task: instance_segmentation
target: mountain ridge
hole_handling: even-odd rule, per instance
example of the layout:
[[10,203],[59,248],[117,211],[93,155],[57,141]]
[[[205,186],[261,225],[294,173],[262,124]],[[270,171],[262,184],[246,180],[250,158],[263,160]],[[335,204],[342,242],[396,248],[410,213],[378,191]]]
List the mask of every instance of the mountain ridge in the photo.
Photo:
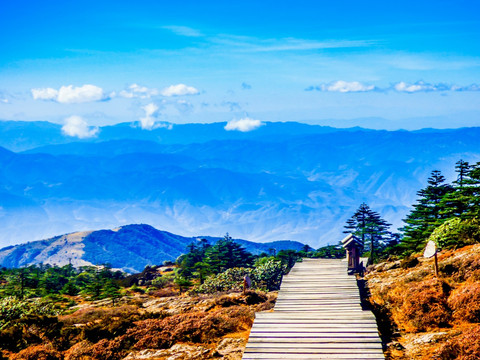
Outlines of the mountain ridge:
[[[9,268],[15,268],[37,264],[46,264],[62,266],[70,263],[76,267],[108,264],[114,268],[131,273],[140,272],[148,265],[160,265],[166,260],[175,261],[178,256],[187,252],[187,246],[205,237],[209,243],[213,244],[221,238],[208,236],[186,237],[159,230],[149,225],[143,224],[131,224],[112,229],[83,231],[60,235],[47,239],[34,241],[23,244],[13,245],[0,249],[0,265]],[[299,250],[305,245],[294,241],[278,241],[263,244],[241,239],[233,239],[248,251],[256,255],[273,249],[277,251],[286,249]]]
[[[199,233],[220,234],[228,232],[238,237],[262,242],[283,239],[305,242],[314,247],[337,243],[342,237],[342,228],[346,220],[362,202],[366,202],[396,228],[402,226],[402,220],[416,199],[416,192],[424,186],[431,171],[440,169],[449,182],[455,179],[454,164],[460,159],[472,162],[480,161],[480,128],[428,131],[385,131],[358,129],[345,130],[290,123],[269,123],[249,133],[227,132],[218,124],[194,124],[186,129],[201,129],[210,141],[198,142],[194,132],[182,139],[183,143],[176,143],[175,128],[157,130],[173,137],[167,140],[155,138],[159,133],[140,130],[157,140],[121,139],[104,141],[100,138],[77,141],[70,139],[68,144],[50,144],[22,152],[0,151],[0,246],[71,232],[75,229],[113,228],[130,223],[147,223],[170,232],[194,236]],[[38,141],[20,132],[0,133],[0,141]],[[207,133],[213,127],[229,138],[215,139],[215,132]],[[120,138],[123,128],[130,130],[129,124],[115,126]],[[133,131],[143,135],[138,128]]]

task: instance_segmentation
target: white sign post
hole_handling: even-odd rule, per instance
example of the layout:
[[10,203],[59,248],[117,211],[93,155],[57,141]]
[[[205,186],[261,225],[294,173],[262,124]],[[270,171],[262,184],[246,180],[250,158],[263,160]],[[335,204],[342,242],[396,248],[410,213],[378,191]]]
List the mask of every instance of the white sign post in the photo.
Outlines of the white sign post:
[[437,250],[435,242],[429,240],[425,248],[423,256],[426,258],[429,258],[434,257],[434,268],[436,277],[438,278],[438,267]]

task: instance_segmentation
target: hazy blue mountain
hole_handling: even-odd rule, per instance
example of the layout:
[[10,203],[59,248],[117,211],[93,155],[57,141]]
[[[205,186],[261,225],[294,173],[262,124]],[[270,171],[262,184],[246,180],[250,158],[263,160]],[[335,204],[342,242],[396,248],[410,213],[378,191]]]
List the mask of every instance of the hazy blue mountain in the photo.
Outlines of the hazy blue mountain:
[[[460,159],[473,162],[480,160],[480,127],[451,130],[395,131],[377,131],[361,129],[337,129],[293,123],[269,123],[254,131],[243,133],[223,130],[224,123],[176,125],[170,130],[162,127],[148,132],[130,124],[102,127],[98,138],[79,141],[64,137],[65,143],[42,144],[23,152],[13,152],[0,147],[0,245],[8,245],[86,229],[111,228],[133,223],[146,223],[186,237],[207,234],[221,236],[228,232],[234,237],[263,242],[281,239],[297,240],[315,246],[337,243],[341,239],[344,222],[364,200],[397,228],[415,200],[417,191],[424,186],[431,171],[439,168],[450,181],[454,179],[454,163]],[[0,143],[40,143],[39,138],[28,139],[34,131],[18,134],[11,130],[7,136],[0,132]],[[59,127],[51,126],[62,135]]]
[[292,122],[278,123],[270,121],[253,132],[225,131],[225,123],[199,124],[167,124],[151,130],[143,130],[137,122],[119,124],[101,127],[99,131],[98,136],[81,140],[63,134],[61,125],[46,122],[0,121],[0,146],[4,147],[13,151],[23,151],[44,146],[77,143],[74,147],[65,147],[71,150],[82,144],[86,144],[116,140],[136,140],[131,146],[137,146],[141,148],[141,142],[154,142],[160,144],[183,144],[200,143],[215,140],[232,140],[261,139],[262,141],[275,140],[282,138],[288,138],[293,135],[317,134],[334,132],[338,129],[325,126],[316,126]]
[[[160,265],[166,260],[174,261],[178,256],[187,252],[187,245],[195,242],[204,237],[185,237],[158,230],[148,225],[140,224],[123,226],[112,230],[103,230],[82,232],[67,234],[43,240],[7,247],[0,250],[0,266],[9,267],[19,267],[42,263],[62,266],[70,263],[75,266],[96,265],[109,264],[113,267],[131,273],[140,272],[148,265]],[[280,241],[261,244],[243,240],[235,240],[248,251],[254,254],[267,253],[272,249],[276,251],[287,249],[300,250],[304,245],[298,242],[288,241]],[[215,237],[206,237],[212,245],[221,238]]]

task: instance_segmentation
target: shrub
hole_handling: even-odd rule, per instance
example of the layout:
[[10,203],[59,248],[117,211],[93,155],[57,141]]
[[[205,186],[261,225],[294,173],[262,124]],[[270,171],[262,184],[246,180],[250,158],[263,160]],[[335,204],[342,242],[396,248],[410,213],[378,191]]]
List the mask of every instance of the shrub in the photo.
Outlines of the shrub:
[[111,321],[116,319],[130,319],[135,320],[138,315],[136,306],[124,305],[124,306],[112,308],[102,309],[104,308],[88,308],[80,309],[73,313],[68,315],[64,315],[59,318],[65,325],[86,324],[93,322],[103,321]]
[[442,249],[457,248],[472,244],[479,243],[480,241],[480,222],[476,219],[463,220],[459,218],[453,218],[446,221],[435,229],[430,236],[429,239],[435,242]]
[[263,303],[268,301],[269,299],[267,295],[260,292],[256,292],[252,290],[247,290],[245,294],[229,295],[225,295],[218,298],[214,301],[215,305],[218,305],[222,307],[227,307],[241,305],[254,305]]
[[12,356],[11,360],[59,360],[63,359],[62,354],[54,349],[50,346],[42,345],[38,345],[36,346],[32,346],[27,348]]
[[[199,286],[194,289],[195,292],[204,293],[211,293],[227,291],[238,291],[242,290],[243,286],[243,282],[244,276],[251,273],[252,269],[242,268],[231,268],[221,273],[208,277],[203,284]],[[252,276],[252,286],[254,286],[254,280]]]
[[196,287],[193,291],[200,293],[211,293],[229,291],[239,291],[243,289],[243,280],[245,275],[250,275],[252,282],[252,289],[275,290],[279,289],[281,283],[282,277],[286,270],[286,265],[283,265],[281,261],[271,258],[261,259],[265,261],[258,263],[256,267],[252,269],[246,268],[231,268],[221,273],[208,277],[202,285]]
[[410,256],[404,259],[400,262],[400,266],[402,269],[406,269],[414,267],[419,264],[419,261],[417,257]]
[[458,265],[456,264],[454,265],[458,266],[458,270],[456,274],[453,275],[454,280],[461,282],[467,279],[471,281],[480,281],[480,256],[471,256],[461,260]]
[[267,258],[262,262],[256,265],[252,273],[252,277],[255,281],[257,288],[264,288],[270,291],[273,290],[279,290],[283,274],[285,274],[287,267],[286,265],[282,265],[282,262],[273,258]]
[[244,300],[245,304],[250,305],[254,305],[258,304],[263,303],[269,300],[268,296],[262,293],[253,291],[252,292],[251,290],[246,292]]
[[115,339],[110,341],[106,339],[102,339],[91,347],[90,353],[93,359],[100,360],[119,360],[124,358],[126,354],[125,355],[125,350],[122,349],[123,345],[121,339]]
[[398,295],[403,299],[399,311],[398,318],[404,323],[406,330],[417,331],[423,331],[433,329],[437,327],[448,326],[451,318],[451,313],[447,303],[447,298],[446,293],[448,290],[448,286],[435,280],[427,280],[416,284],[414,283],[409,284],[408,289],[399,289]]
[[170,297],[175,296],[179,293],[174,289],[170,288],[162,288],[164,289],[153,290],[148,292],[149,297],[150,296],[157,297]]
[[126,341],[132,342],[135,349],[142,349],[146,348],[155,349],[168,348],[177,342],[210,343],[215,342],[226,334],[240,330],[244,330],[252,325],[254,316],[254,312],[248,308],[239,306],[233,306],[228,308],[210,312],[206,312],[186,313],[170,316],[161,320],[149,319],[137,322],[137,327],[128,330],[126,336]]
[[453,317],[459,320],[463,320],[469,322],[480,322],[480,283],[476,282],[477,283],[468,283],[464,284],[453,292],[448,299],[448,303],[453,311]]
[[0,300],[0,330],[6,328],[13,321],[32,314],[35,315],[57,315],[62,311],[55,307],[52,303],[40,299],[30,300],[19,300],[14,297],[6,297]]
[[90,357],[92,345],[90,342],[86,341],[82,341],[78,343],[77,343],[65,352],[65,360],[84,360],[91,359],[91,355]]
[[437,354],[437,358],[441,360],[475,360],[479,359],[480,349],[480,342],[477,340],[480,339],[480,325],[476,325],[476,326],[465,331],[460,335],[450,340],[440,348]]

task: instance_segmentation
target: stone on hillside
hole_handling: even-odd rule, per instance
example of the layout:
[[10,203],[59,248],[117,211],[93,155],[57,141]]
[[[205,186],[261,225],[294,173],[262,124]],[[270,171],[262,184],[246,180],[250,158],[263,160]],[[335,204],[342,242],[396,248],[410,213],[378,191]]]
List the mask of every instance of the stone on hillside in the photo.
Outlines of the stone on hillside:
[[241,359],[246,343],[246,339],[236,338],[225,338],[217,345],[216,352],[224,357],[224,359],[234,360]]
[[205,347],[199,346],[195,346],[183,344],[176,344],[169,349],[155,350],[151,349],[147,349],[136,352],[131,352],[122,360],[155,360],[160,358],[170,360],[191,360],[203,358],[205,356],[211,351]]

